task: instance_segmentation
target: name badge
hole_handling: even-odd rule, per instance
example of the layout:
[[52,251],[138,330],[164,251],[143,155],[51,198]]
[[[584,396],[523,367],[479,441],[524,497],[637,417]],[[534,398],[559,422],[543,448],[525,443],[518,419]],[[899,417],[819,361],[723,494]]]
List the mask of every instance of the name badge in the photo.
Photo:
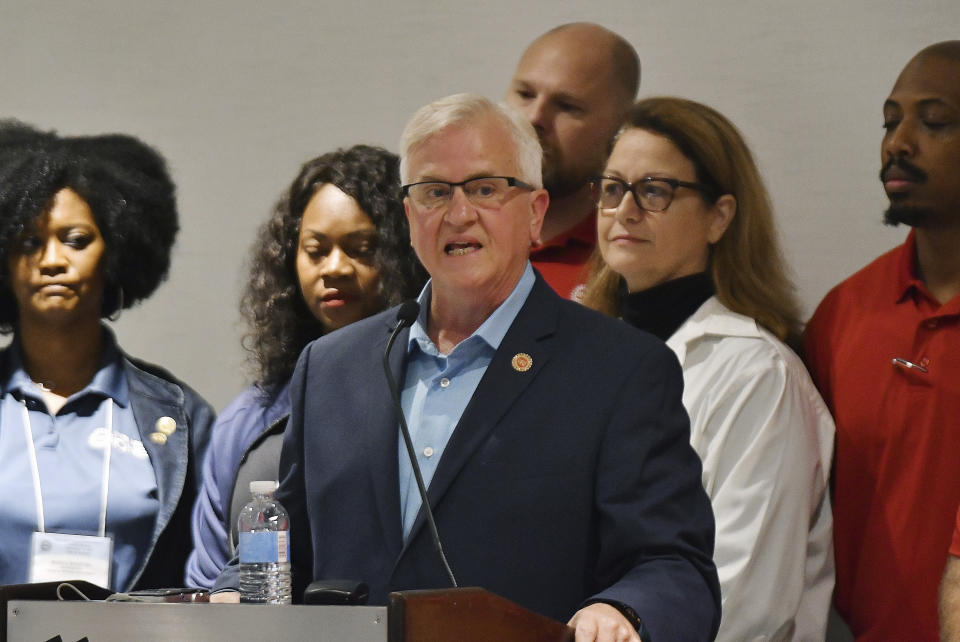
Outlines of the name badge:
[[105,588],[110,588],[112,552],[112,538],[108,536],[103,537],[43,532],[34,532],[31,539],[30,583],[75,580],[84,580]]

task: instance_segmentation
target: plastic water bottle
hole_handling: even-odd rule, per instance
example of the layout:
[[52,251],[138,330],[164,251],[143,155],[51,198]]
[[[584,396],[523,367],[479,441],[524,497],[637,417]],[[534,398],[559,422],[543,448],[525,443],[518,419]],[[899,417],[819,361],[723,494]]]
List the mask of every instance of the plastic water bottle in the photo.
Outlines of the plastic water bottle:
[[251,481],[249,487],[253,498],[242,510],[238,519],[240,576],[239,583],[242,602],[267,604],[291,604],[291,581],[289,557],[289,518],[286,509],[274,499],[274,493],[278,485],[276,481]]

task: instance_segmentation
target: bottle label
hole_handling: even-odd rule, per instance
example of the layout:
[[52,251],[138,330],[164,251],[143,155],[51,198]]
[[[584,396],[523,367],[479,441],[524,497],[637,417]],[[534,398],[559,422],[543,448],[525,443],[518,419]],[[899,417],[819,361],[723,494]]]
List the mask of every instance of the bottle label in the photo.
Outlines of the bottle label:
[[286,563],[289,559],[288,533],[284,531],[269,531],[265,532],[239,532],[239,563]]

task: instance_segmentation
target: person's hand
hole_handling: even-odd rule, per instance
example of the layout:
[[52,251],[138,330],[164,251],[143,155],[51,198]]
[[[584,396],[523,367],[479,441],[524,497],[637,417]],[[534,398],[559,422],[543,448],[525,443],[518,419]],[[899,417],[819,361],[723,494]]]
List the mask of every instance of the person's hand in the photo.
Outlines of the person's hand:
[[567,624],[575,629],[575,642],[641,642],[640,636],[625,617],[613,606],[603,603],[594,603],[578,611]]
[[209,597],[209,602],[213,603],[240,604],[240,593],[237,591],[222,591],[215,593],[211,593]]

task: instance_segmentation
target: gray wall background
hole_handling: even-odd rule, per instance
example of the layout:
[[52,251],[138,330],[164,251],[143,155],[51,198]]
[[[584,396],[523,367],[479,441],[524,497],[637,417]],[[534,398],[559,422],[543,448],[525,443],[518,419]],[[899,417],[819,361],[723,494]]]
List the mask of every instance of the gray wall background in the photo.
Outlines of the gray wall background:
[[169,281],[149,300],[114,324],[122,345],[130,353],[167,366],[221,409],[245,384],[238,299],[254,231],[305,159],[339,146],[362,142],[394,148],[405,119],[419,106],[442,95],[469,90],[500,99],[523,47],[543,30],[568,21],[592,20],[617,31],[635,44],[643,63],[641,95],[676,94],[705,102],[721,110],[741,128],[753,148],[775,201],[782,238],[807,315],[831,286],[904,237],[906,230],[885,228],[880,219],[886,202],[878,178],[882,103],[904,63],[925,44],[960,36],[960,3],[955,0],[742,1],[561,0],[393,3],[317,0],[236,1],[0,0],[0,113],[71,135],[118,131],[136,134],[165,153],[178,186],[182,228]]

